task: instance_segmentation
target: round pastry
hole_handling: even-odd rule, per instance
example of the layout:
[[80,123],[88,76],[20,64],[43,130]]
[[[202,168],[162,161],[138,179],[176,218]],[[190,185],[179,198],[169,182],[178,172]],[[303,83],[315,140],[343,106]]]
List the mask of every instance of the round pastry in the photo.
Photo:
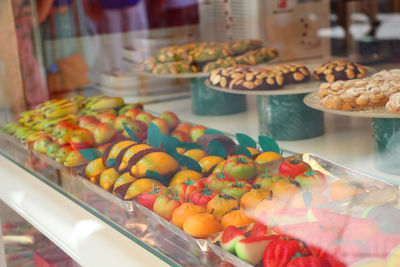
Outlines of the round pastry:
[[[321,83],[318,96],[322,99],[320,103],[323,106],[330,109],[339,110],[359,110],[377,107],[385,106],[389,100],[389,98],[399,92],[400,92],[400,72],[395,69],[391,70],[383,70],[367,78],[344,81],[338,81],[331,83]],[[392,102],[388,106],[387,110],[394,112],[397,110],[400,102],[399,97],[394,96]]]
[[284,83],[287,84],[296,83],[305,81],[309,80],[310,76],[310,73],[308,69],[304,65],[298,64],[286,64],[284,65],[280,65],[269,69],[276,72],[281,73],[284,79]]
[[260,72],[249,69],[245,69],[240,67],[230,67],[228,68],[222,68],[211,71],[209,78],[210,83],[215,86],[232,89],[239,90],[272,90],[281,88],[283,85],[283,76],[275,72]]
[[394,94],[389,97],[389,101],[386,104],[386,111],[390,112],[391,113],[400,113],[400,92]]
[[310,74],[308,70],[305,66],[298,64],[291,64],[289,65],[281,65],[264,69],[256,70],[252,68],[245,68],[238,66],[217,69],[212,71],[209,77],[210,83],[215,86],[219,86],[225,88],[240,90],[273,90],[282,88],[286,84],[297,83],[305,81],[310,78]]
[[313,73],[313,77],[318,80],[332,82],[339,80],[348,80],[358,78],[362,78],[366,76],[368,72],[362,65],[356,63],[339,60],[330,61],[316,68]]

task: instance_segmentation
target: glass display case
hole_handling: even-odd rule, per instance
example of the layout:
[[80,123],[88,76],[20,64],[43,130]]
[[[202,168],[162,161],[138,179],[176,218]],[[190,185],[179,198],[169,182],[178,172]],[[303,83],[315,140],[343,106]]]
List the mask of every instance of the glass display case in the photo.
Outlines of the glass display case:
[[400,169],[400,116],[399,19],[400,1],[259,0],[250,2],[231,0],[128,0],[124,1],[64,0],[42,0],[12,1],[0,2],[0,190],[0,200],[28,221],[82,266],[142,265],[203,266],[361,266],[397,266],[400,262],[399,197]]

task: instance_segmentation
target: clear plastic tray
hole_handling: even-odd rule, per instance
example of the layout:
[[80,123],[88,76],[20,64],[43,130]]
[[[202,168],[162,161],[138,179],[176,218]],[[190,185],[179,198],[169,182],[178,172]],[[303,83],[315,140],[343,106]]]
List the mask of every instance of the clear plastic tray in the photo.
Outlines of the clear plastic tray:
[[[12,160],[35,175],[39,179],[56,189],[79,204],[135,242],[150,250],[157,256],[172,264],[193,266],[197,265],[218,266],[223,263],[229,263],[235,266],[248,266],[250,265],[206,240],[196,239],[141,205],[134,201],[125,201],[120,199],[84,178],[76,174],[76,168],[68,168],[33,150],[26,150],[26,146],[18,142],[9,142],[15,137],[0,133],[0,153]],[[297,155],[316,169],[324,172],[331,181],[339,179],[355,179],[363,183],[369,193],[380,192],[380,190],[388,190],[389,183],[375,178],[371,176],[345,167],[310,153],[306,153]],[[282,160],[278,160],[264,165],[271,170],[277,170]],[[343,202],[325,204],[337,209],[344,203],[348,203],[351,200],[344,200]]]

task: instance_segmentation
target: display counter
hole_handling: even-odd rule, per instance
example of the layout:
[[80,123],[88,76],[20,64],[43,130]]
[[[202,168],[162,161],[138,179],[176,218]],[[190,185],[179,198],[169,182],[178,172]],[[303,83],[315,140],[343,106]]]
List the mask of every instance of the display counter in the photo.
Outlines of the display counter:
[[[386,14],[396,7],[374,1],[260,1],[244,5],[244,1],[159,1],[127,1],[123,4],[102,3],[108,1],[8,1],[0,3],[0,28],[5,29],[0,48],[0,200],[34,226],[81,266],[306,266],[365,267],[364,263],[378,266],[400,266],[400,118],[400,82],[398,40],[395,24]],[[0,239],[0,267],[5,265],[1,255],[5,247]]]
[[37,173],[32,173],[1,155],[0,166],[0,190],[1,200],[44,234],[79,264],[83,266],[113,266],[118,265],[141,266],[169,266],[172,262],[165,262],[138,244],[134,242],[110,222],[91,210],[64,193],[49,181],[40,179]]
[[[84,266],[109,266],[119,264],[127,264],[145,266],[157,264],[161,266],[167,265],[204,264],[214,267],[223,263],[208,254],[199,254],[199,247],[181,247],[177,238],[175,245],[164,241],[176,238],[158,231],[161,226],[156,223],[149,225],[139,221],[140,215],[123,210],[111,200],[99,198],[82,180],[72,176],[35,158],[16,141],[3,139],[1,143],[0,180],[0,196],[2,201],[31,223],[80,264]],[[372,137],[366,133],[370,126],[371,120],[328,115],[324,118],[328,132],[319,137],[298,141],[278,142],[282,148],[295,152],[310,152],[343,165],[374,176],[385,182],[395,184],[399,182],[400,177],[375,170],[373,163]],[[249,111],[240,114],[214,117],[203,117],[192,115],[190,111],[191,99],[182,99],[145,105],[146,110],[157,114],[168,109],[180,115],[182,120],[230,133],[245,133],[254,138],[258,137],[257,116],[255,98],[247,97]]]

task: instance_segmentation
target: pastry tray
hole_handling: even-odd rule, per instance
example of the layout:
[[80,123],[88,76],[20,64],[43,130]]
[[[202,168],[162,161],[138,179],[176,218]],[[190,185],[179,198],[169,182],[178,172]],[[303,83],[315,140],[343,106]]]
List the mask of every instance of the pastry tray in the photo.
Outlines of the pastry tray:
[[314,92],[304,97],[304,103],[308,106],[314,109],[329,113],[340,115],[357,117],[374,118],[400,118],[400,114],[396,113],[391,113],[386,111],[385,106],[367,109],[361,110],[350,111],[338,110],[329,109],[319,104],[321,100],[318,95],[318,92]]
[[[217,91],[234,94],[249,95],[286,95],[299,94],[310,93],[318,91],[320,84],[324,82],[316,79],[312,78],[312,73],[316,67],[321,64],[312,63],[314,64],[307,64],[305,65],[311,73],[311,78],[307,81],[285,85],[281,89],[267,90],[247,90],[231,89],[224,87],[216,86],[212,85],[208,79],[204,82],[206,86]],[[368,72],[367,77],[375,73],[377,70],[371,67],[364,66]],[[272,67],[280,64],[272,64],[268,65],[264,64],[260,64],[262,65],[256,67]]]
[[198,78],[209,77],[207,76],[211,73],[207,72],[187,73],[167,74],[157,74],[149,72],[140,71],[136,72],[132,72],[137,75],[141,75],[153,78],[162,78],[179,79]]
[[210,81],[206,80],[204,83],[206,86],[214,90],[226,93],[244,95],[267,95],[265,96],[274,95],[284,95],[303,94],[313,92],[315,92],[319,86],[321,82],[319,81],[310,81],[293,84],[286,85],[280,89],[268,90],[244,90],[232,89],[211,85]]

